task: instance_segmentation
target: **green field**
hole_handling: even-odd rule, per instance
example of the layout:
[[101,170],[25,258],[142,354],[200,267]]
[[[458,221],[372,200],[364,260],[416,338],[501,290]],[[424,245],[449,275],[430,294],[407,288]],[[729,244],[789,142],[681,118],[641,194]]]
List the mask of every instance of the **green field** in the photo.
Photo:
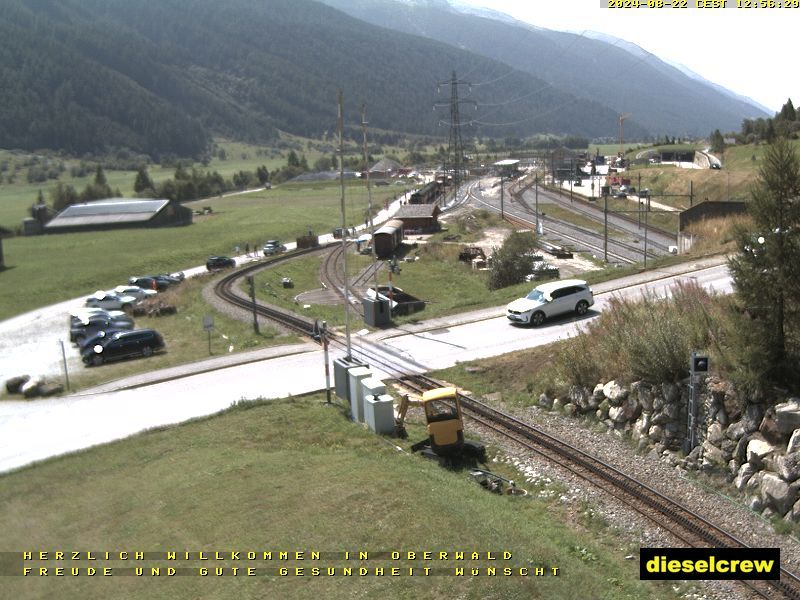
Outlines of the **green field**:
[[[178,228],[136,229],[9,238],[2,241],[7,269],[1,274],[3,284],[0,288],[0,320],[5,318],[52,303],[106,289],[127,281],[130,276],[176,271],[203,264],[211,254],[231,255],[237,245],[243,253],[246,244],[262,244],[270,237],[290,241],[312,229],[319,234],[329,232],[340,223],[340,191],[338,183],[288,184],[260,192],[188,203],[195,208],[211,206],[214,214],[197,217],[192,225]],[[362,182],[352,182],[346,188],[346,210],[356,224],[363,220],[367,204],[367,193]],[[397,190],[373,192],[373,203],[380,207]]]
[[[218,416],[152,431],[0,476],[0,552],[5,553],[2,568],[19,574],[24,566],[56,568],[54,561],[21,563],[22,551],[60,551],[148,552],[145,561],[70,564],[66,567],[109,566],[117,572],[112,577],[4,577],[3,594],[9,598],[171,598],[363,598],[574,599],[674,599],[688,589],[639,581],[638,562],[623,557],[638,554],[636,546],[620,538],[587,503],[558,501],[563,489],[555,484],[527,483],[528,497],[494,496],[473,483],[465,471],[447,470],[417,456],[397,452],[392,443],[408,447],[411,441],[384,440],[349,422],[341,405],[324,406],[322,395],[307,398],[244,405]],[[167,551],[186,552],[275,552],[276,558],[270,561],[166,561]],[[546,576],[487,576],[487,567],[546,568]],[[395,560],[378,552],[449,552],[449,560]],[[213,577],[214,567],[256,567],[254,577]],[[164,576],[169,565],[193,571],[208,566],[213,576]],[[121,569],[162,567],[162,577],[129,577]],[[306,552],[305,560],[276,560],[278,552]],[[477,560],[453,561],[455,551],[483,553]],[[370,576],[342,575],[343,567],[373,569]],[[311,576],[312,567],[335,568],[338,576]],[[368,553],[368,560],[344,560],[344,551]],[[488,561],[485,553],[511,552],[511,559]],[[427,577],[419,575],[425,566],[444,571]],[[290,568],[292,576],[275,576],[278,567]],[[456,567],[466,567],[466,576],[452,576]],[[410,427],[411,438],[421,435],[419,425]],[[390,567],[403,568],[402,575],[391,577]],[[469,576],[471,566],[482,570],[480,576]],[[305,567],[303,578],[293,574],[296,567]],[[310,559],[312,550],[323,553],[318,561]],[[383,566],[385,575],[373,574]]]
[[[486,286],[488,272],[472,270],[469,264],[457,260],[461,245],[434,242],[417,246],[404,245],[408,257],[420,259],[410,262],[399,262],[400,272],[392,275],[392,284],[415,297],[428,302],[424,310],[410,315],[394,317],[393,321],[396,325],[420,321],[470,310],[502,305],[528,292],[532,284],[527,282],[490,292]],[[259,300],[295,311],[314,319],[325,320],[332,326],[344,325],[344,310],[342,304],[334,305],[313,304],[307,308],[295,298],[302,292],[321,288],[319,273],[323,258],[319,256],[310,256],[291,261],[256,275],[257,295]],[[359,255],[352,252],[348,255],[348,271],[352,277],[372,262],[371,257]],[[389,283],[388,269],[384,267],[379,271],[378,284],[382,286]],[[364,325],[360,316],[351,310],[351,322],[360,328]],[[295,287],[289,289],[283,288],[281,282],[284,277],[292,278]]]
[[[0,149],[0,226],[12,230],[20,226],[22,219],[30,216],[28,209],[36,200],[40,190],[47,203],[51,204],[50,194],[58,182],[74,187],[79,193],[93,180],[96,164],[103,164],[102,159],[83,161],[88,168],[87,175],[80,177],[73,177],[70,170],[80,167],[82,160],[54,155],[34,155],[25,152]],[[318,158],[333,155],[334,143],[281,134],[281,139],[275,147],[264,147],[224,140],[216,140],[212,156],[206,165],[181,161],[186,169],[195,168],[202,172],[215,170],[228,180],[239,171],[254,172],[259,166],[266,166],[270,172],[286,165],[289,152],[293,149],[299,157],[304,156],[311,169]],[[119,170],[103,165],[108,185],[114,190],[119,190],[123,197],[135,196],[133,188],[136,176],[136,170]],[[64,170],[57,179],[51,179],[41,182],[28,183],[27,177],[31,162],[35,159],[41,164],[56,167],[63,164]],[[146,164],[152,182],[157,184],[174,177],[175,167],[166,167],[155,164]],[[345,146],[345,157],[361,157],[361,147],[351,143]],[[398,156],[405,155],[405,150],[393,147],[382,147],[381,153],[392,153]],[[13,183],[8,181],[9,176],[13,178]],[[373,159],[379,160],[380,154]]]

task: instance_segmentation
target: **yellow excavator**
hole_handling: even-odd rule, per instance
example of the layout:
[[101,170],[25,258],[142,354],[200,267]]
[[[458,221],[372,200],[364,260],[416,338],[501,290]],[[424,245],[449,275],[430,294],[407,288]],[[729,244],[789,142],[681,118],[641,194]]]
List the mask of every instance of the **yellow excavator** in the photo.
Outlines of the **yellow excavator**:
[[485,447],[478,442],[465,441],[463,430],[463,418],[457,389],[453,387],[443,387],[424,392],[420,400],[411,400],[407,394],[401,398],[396,417],[396,429],[399,435],[405,436],[405,418],[410,405],[422,406],[425,415],[428,438],[412,445],[412,451],[420,451],[425,456],[450,461],[468,457],[485,461]]

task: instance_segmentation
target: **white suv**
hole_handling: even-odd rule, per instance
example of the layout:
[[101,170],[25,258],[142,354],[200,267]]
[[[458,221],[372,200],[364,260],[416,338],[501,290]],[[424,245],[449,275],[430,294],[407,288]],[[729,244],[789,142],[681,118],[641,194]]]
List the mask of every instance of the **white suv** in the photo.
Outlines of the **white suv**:
[[574,311],[579,316],[583,316],[594,303],[593,294],[585,281],[574,279],[568,279],[538,285],[524,298],[517,299],[508,305],[506,316],[511,322],[535,325],[540,325],[547,318]]

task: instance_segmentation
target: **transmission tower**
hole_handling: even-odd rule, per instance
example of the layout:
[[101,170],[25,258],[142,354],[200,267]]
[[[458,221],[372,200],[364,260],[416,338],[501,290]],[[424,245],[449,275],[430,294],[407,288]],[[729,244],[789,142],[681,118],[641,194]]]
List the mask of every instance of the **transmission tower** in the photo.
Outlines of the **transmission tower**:
[[[442,107],[449,106],[450,110],[450,130],[447,156],[453,172],[454,193],[457,193],[465,174],[463,141],[461,135],[459,103],[471,103],[477,111],[477,102],[469,99],[458,99],[458,85],[464,85],[471,86],[469,82],[458,80],[454,70],[451,79],[439,82],[437,85],[441,86],[449,84],[451,88],[451,98],[449,103],[439,102],[434,104],[434,111],[438,105]],[[447,162],[445,162],[445,178],[447,175]],[[440,121],[440,125],[444,122]]]

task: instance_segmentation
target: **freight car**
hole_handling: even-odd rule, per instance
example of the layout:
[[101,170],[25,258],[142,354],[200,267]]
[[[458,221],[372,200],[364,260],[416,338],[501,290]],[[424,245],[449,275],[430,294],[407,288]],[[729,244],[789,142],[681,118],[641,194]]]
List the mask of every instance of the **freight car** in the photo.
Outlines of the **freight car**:
[[395,252],[403,240],[403,222],[398,219],[391,219],[374,233],[374,246],[377,257],[383,259],[390,258]]
[[409,204],[430,204],[436,202],[442,190],[442,184],[436,181],[432,181],[412,194],[409,200]]

